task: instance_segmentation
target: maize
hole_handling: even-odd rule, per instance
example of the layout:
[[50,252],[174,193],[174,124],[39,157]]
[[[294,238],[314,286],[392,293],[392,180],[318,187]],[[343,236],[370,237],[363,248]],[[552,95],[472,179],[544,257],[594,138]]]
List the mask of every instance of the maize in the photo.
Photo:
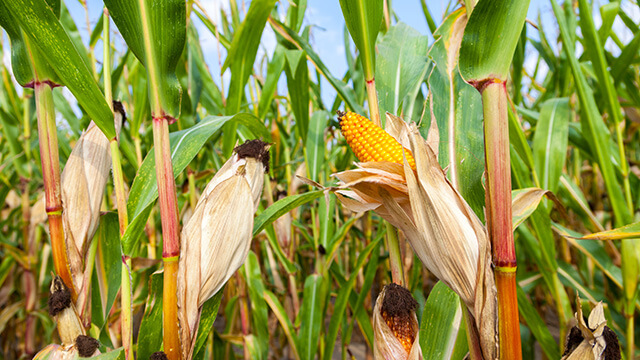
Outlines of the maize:
[[[338,117],[340,121],[341,132],[358,159],[363,162],[378,162],[385,161],[403,164],[403,146],[395,139],[381,128],[361,115],[351,112],[338,112]],[[404,148],[404,154],[410,167],[415,170],[415,161],[410,150]]]
[[409,320],[400,316],[390,316],[387,312],[383,312],[382,316],[386,323],[389,328],[390,328],[394,335],[400,342],[408,354],[410,353],[414,342],[415,342],[415,334]]

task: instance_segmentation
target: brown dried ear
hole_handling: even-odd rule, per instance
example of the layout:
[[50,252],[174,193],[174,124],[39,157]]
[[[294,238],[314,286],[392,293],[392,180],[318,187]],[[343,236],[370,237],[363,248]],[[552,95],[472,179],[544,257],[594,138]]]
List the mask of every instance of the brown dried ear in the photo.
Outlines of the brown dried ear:
[[76,339],[75,343],[79,356],[87,358],[92,356],[98,348],[100,344],[97,340],[92,337],[84,335],[79,335]]
[[390,317],[398,317],[403,318],[410,317],[416,309],[418,304],[409,291],[405,288],[394,283],[392,283],[386,286],[385,295],[382,303],[381,310],[382,314],[386,313]]
[[606,346],[604,353],[604,360],[619,360],[622,358],[618,338],[615,332],[607,326],[604,327],[603,335],[605,340]]
[[71,296],[70,292],[59,277],[56,276],[53,281],[52,290],[53,290],[48,300],[49,314],[52,318],[65,309],[70,306],[71,302]]
[[152,354],[149,359],[152,360],[168,360],[168,358],[166,354],[162,351],[159,351]]
[[251,157],[256,159],[262,162],[265,168],[265,172],[269,172],[269,164],[270,156],[269,152],[270,144],[258,139],[244,141],[245,143],[234,148],[234,152],[241,158]]
[[123,105],[120,101],[114,100],[113,102],[113,106],[114,112],[117,112],[121,114],[122,116],[123,126],[126,119],[126,113]]

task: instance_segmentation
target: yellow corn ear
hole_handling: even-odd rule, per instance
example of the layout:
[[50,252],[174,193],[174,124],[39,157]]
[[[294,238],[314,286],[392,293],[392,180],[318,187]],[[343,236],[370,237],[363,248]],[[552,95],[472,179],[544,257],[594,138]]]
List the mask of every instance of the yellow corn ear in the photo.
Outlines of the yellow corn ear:
[[[401,144],[381,128],[366,118],[358,114],[351,112],[338,112],[338,117],[340,121],[341,132],[358,159],[362,162],[378,162],[385,161],[403,164],[403,148]],[[415,171],[415,161],[410,150],[404,148],[404,154],[410,167]]]

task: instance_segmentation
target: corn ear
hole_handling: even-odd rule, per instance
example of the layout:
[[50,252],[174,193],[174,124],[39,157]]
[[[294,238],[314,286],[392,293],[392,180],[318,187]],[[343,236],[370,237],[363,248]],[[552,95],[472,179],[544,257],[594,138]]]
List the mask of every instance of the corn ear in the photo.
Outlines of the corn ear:
[[396,359],[403,360],[416,360],[423,359],[419,342],[419,327],[415,311],[417,307],[417,303],[408,290],[393,283],[385,286],[377,298],[373,313],[374,343],[374,360]]
[[411,151],[405,148],[394,138],[384,130],[366,118],[358,114],[351,112],[338,112],[339,116],[341,131],[348,144],[354,152],[357,158],[362,162],[380,162],[385,161],[399,164],[403,164],[403,152],[410,167],[415,170],[415,162]]
[[205,188],[188,223],[184,226],[181,236],[181,249],[178,272],[178,313],[183,353],[183,359],[190,359],[193,353],[201,309],[202,305],[219,291],[246,259],[251,243],[253,227],[253,218],[261,197],[265,173],[268,169],[269,155],[269,145],[259,140],[254,140],[237,147],[233,156],[223,166]]

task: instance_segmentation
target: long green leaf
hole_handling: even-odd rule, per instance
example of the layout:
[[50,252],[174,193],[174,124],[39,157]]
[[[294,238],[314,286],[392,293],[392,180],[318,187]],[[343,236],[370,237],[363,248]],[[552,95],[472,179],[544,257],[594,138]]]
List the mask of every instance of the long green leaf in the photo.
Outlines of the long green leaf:
[[627,239],[640,238],[640,221],[635,223],[631,224],[618,228],[612,230],[604,231],[583,236],[579,239],[590,240],[618,240]]
[[116,134],[111,109],[89,69],[60,22],[54,13],[44,0],[13,0],[1,2],[20,25],[23,32],[29,37],[29,41],[36,45],[42,55],[46,54],[46,61],[51,65],[62,82],[74,95],[81,106],[109,139],[114,138]]
[[222,288],[211,298],[203,304],[200,316],[200,321],[198,327],[198,332],[193,352],[194,355],[199,354],[205,343],[208,338],[208,335],[212,329],[214,322],[217,316],[220,303],[221,302],[224,288]]
[[376,57],[376,88],[378,92],[380,110],[381,114],[387,111],[393,114],[398,114],[403,100],[408,93],[424,80],[428,66],[428,37],[422,35],[414,29],[403,23],[391,27],[384,36],[380,38],[377,47],[379,53]]
[[[435,33],[436,41],[429,51],[429,56],[435,64],[428,80],[430,93],[426,112],[431,111],[430,122],[425,121],[420,129],[423,137],[437,139],[438,156],[441,166],[448,169],[447,173],[451,182],[461,193],[478,216],[484,219],[484,189],[481,181],[484,170],[484,136],[482,130],[482,106],[480,94],[471,86],[465,83],[459,74],[457,61],[460,39],[467,19],[463,8],[449,15]],[[430,133],[437,130],[438,134]],[[438,127],[433,125],[434,120]]]
[[533,153],[536,172],[540,179],[540,186],[545,189],[556,192],[558,188],[559,181],[566,159],[568,136],[568,125],[570,116],[569,101],[568,97],[560,99],[552,99],[545,102],[542,107],[533,141]]
[[288,196],[276,202],[263,211],[255,218],[254,223],[253,234],[254,236],[264,229],[267,226],[284,214],[297,207],[322,196],[323,194],[323,190],[317,190],[297,195]]
[[181,88],[175,73],[175,68],[182,53],[186,42],[186,0],[106,0],[105,4],[119,31],[130,49],[147,70],[150,102],[153,116],[178,118],[180,113]]
[[120,239],[118,217],[116,213],[108,213],[100,217],[100,223],[93,240],[98,242],[98,246],[96,255],[95,270],[93,275],[92,288],[92,322],[101,330],[107,322],[107,317],[110,312],[120,288],[121,283],[122,261],[122,253]]
[[363,65],[366,80],[372,80],[375,73],[375,45],[377,36],[382,22],[383,14],[383,0],[339,0],[346,25],[360,54]]
[[615,216],[616,223],[620,226],[631,222],[631,216],[624,200],[621,188],[618,182],[613,168],[608,138],[610,133],[604,123],[597,107],[593,93],[572,50],[565,44],[572,44],[571,37],[567,24],[560,8],[555,0],[551,0],[552,7],[558,23],[563,43],[563,48],[568,60],[574,78],[581,109],[581,122],[583,131],[590,144],[600,168]]
[[230,49],[223,65],[223,72],[228,66],[231,70],[231,78],[227,102],[228,112],[235,113],[240,111],[242,100],[244,96],[244,87],[252,72],[254,63],[262,34],[267,20],[275,4],[276,0],[253,0],[250,5],[246,16],[237,32],[234,34]]
[[264,295],[264,299],[269,306],[281,325],[293,353],[293,357],[297,360],[301,358],[298,353],[297,343],[295,339],[294,328],[284,308],[278,299],[275,294],[268,290],[265,290]]
[[529,4],[529,0],[480,0],[471,14],[465,29],[460,51],[460,71],[463,78],[467,81],[478,84],[489,79],[506,80],[515,49],[523,27]]
[[325,111],[317,111],[311,116],[305,148],[306,161],[309,177],[311,179],[315,181],[321,181],[319,175],[324,167],[325,159],[325,151],[326,147],[325,140],[325,131],[329,118],[329,114]]
[[303,143],[306,142],[309,123],[309,87],[310,83],[306,57],[304,51],[298,50],[285,50],[286,65],[285,70],[287,78],[287,85],[291,102],[291,107],[295,116],[295,130],[298,137],[302,139]]
[[517,292],[518,306],[520,314],[525,321],[537,340],[540,344],[542,349],[549,359],[556,359],[560,358],[560,350],[558,345],[554,339],[545,323],[540,317],[533,305],[531,304],[522,288],[518,287]]
[[317,325],[323,321],[324,309],[324,305],[329,284],[321,275],[313,274],[306,278],[303,293],[303,300],[299,316],[301,317],[300,326],[300,332],[298,338],[298,347],[301,359],[306,360],[314,360],[318,347],[321,327]]
[[141,322],[137,345],[137,358],[142,359],[148,359],[155,352],[161,350],[162,338],[162,297],[163,277],[161,272],[157,272],[152,274],[149,280],[148,291],[148,296],[145,305],[145,311]]
[[439,281],[431,291],[424,309],[420,326],[420,344],[424,359],[439,359],[446,360],[450,359],[453,352],[460,328],[463,315],[459,297],[446,285]]
[[356,95],[353,89],[349,87],[343,82],[335,78],[330,72],[319,56],[306,40],[287,27],[270,17],[270,23],[275,31],[286,38],[289,41],[298,48],[305,51],[310,61],[312,61],[316,67],[333,87],[347,105],[355,112],[362,114],[364,114],[364,109],[359,103],[356,98]]

